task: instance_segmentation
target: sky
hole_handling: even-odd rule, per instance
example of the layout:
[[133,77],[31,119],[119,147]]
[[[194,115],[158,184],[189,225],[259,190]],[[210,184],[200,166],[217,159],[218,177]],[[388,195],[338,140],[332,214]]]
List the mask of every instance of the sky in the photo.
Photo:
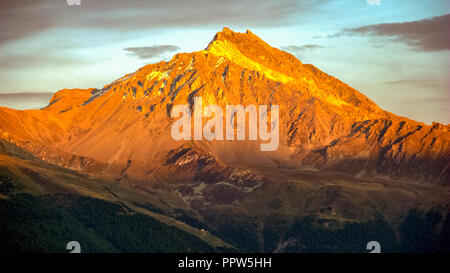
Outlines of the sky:
[[242,32],[248,29],[271,45],[293,54],[304,63],[309,63],[355,88],[387,111],[429,124],[434,121],[450,124],[449,72],[450,34],[450,2],[446,0],[278,0],[231,0],[225,1],[203,0],[80,0],[80,5],[69,5],[67,0],[28,0],[14,1],[0,0],[0,105],[18,109],[40,108],[47,105],[52,93],[65,88],[99,88],[147,64],[169,59],[176,53],[203,50],[219,30],[226,26],[236,31]]

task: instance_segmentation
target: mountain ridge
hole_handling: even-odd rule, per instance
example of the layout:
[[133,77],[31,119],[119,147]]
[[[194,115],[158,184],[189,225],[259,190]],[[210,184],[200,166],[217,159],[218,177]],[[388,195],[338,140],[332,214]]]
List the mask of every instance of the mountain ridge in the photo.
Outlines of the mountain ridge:
[[[214,38],[205,49],[197,52],[176,54],[170,61],[146,65],[134,72],[126,75],[100,89],[66,89],[56,92],[48,106],[40,110],[19,111],[0,107],[0,137],[30,151],[39,157],[61,165],[96,175],[135,181],[152,181],[169,179],[172,166],[167,166],[168,157],[182,147],[195,150],[195,155],[211,164],[208,168],[220,174],[220,181],[242,165],[242,157],[256,162],[244,167],[261,166],[276,169],[279,165],[298,168],[309,167],[318,170],[342,171],[358,176],[388,175],[394,178],[448,185],[449,155],[448,150],[449,136],[448,132],[449,126],[435,123],[431,126],[392,114],[382,109],[368,98],[353,88],[309,64],[304,64],[292,55],[272,47],[251,32],[237,33],[225,27]],[[175,142],[170,137],[170,111],[175,104],[192,104],[195,96],[202,96],[205,105],[250,104],[280,105],[280,147],[278,151],[264,154],[256,151],[257,143],[246,141],[242,143],[198,142]],[[207,169],[200,160],[190,179],[206,176],[213,180],[219,178],[203,173]]]

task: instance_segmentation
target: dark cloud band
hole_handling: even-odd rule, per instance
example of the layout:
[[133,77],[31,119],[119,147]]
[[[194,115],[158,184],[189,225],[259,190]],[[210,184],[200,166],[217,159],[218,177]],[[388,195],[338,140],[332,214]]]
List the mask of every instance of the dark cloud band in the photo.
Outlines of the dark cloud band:
[[450,14],[439,16],[421,20],[408,22],[379,24],[363,26],[362,27],[346,29],[334,35],[328,37],[349,36],[361,35],[365,36],[390,38],[394,41],[404,43],[410,46],[417,51],[424,51],[426,52],[450,50]]
[[296,53],[300,53],[305,51],[314,49],[323,48],[323,46],[315,44],[307,44],[299,46],[295,45],[291,45],[283,47],[282,49],[289,52]]
[[129,54],[137,57],[141,59],[148,59],[156,57],[161,57],[163,54],[175,51],[180,49],[179,47],[172,45],[154,45],[156,46],[138,47],[134,47],[124,48],[125,52],[126,51],[131,53]]
[[26,92],[24,93],[0,93],[0,107],[6,107],[16,109],[39,109],[48,105],[51,97],[52,97],[53,93],[40,93]]
[[65,0],[44,0],[40,1],[32,0],[11,1],[7,0],[0,0],[0,42],[15,40],[35,34],[49,29],[58,28],[70,29],[74,28],[83,29],[96,29],[116,31],[151,29],[169,27],[179,27],[207,25],[219,26],[226,25],[244,25],[248,27],[285,24],[291,20],[292,15],[300,10],[306,14],[324,2],[309,0],[303,1],[301,7],[298,1],[294,0],[277,1],[267,0],[234,0],[222,1],[200,0],[154,0],[150,1],[144,0],[130,0],[126,1],[120,0],[82,0],[80,6],[68,6]]

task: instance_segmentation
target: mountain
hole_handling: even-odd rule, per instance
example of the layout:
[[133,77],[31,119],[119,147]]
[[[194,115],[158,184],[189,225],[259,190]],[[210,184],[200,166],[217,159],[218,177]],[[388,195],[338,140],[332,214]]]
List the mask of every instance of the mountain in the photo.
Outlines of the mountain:
[[[356,250],[353,242],[341,249],[338,242],[327,242],[326,246],[301,248],[311,244],[298,236],[306,229],[317,236],[316,226],[347,236],[355,231],[375,236],[383,234],[393,239],[412,210],[428,212],[437,207],[440,221],[448,208],[449,192],[449,126],[436,123],[429,125],[387,112],[355,89],[309,64],[305,64],[288,53],[272,47],[250,32],[240,34],[224,27],[205,49],[197,52],[176,54],[170,61],[147,65],[99,89],[65,89],[55,93],[47,107],[39,110],[17,110],[0,107],[0,138],[25,150],[40,159],[98,179],[133,189],[133,195],[145,194],[155,199],[152,205],[163,211],[187,210],[189,217],[183,214],[184,220],[207,229],[220,238],[241,249],[253,251],[263,251]],[[175,119],[169,114],[175,105],[187,105],[192,109],[195,97],[202,97],[204,106],[214,104],[224,108],[228,105],[279,105],[280,143],[276,151],[260,151],[261,140],[228,141],[224,140],[173,140],[170,129]],[[381,228],[371,230],[372,224]]]
[[[126,75],[101,89],[89,89],[61,90],[54,95],[46,108],[39,110],[18,111],[5,108],[0,108],[0,137],[25,148],[42,159],[89,173],[108,174],[115,178],[128,177],[133,180],[153,181],[155,169],[164,168],[169,153],[183,146],[195,147],[205,156],[210,152],[216,164],[233,167],[245,164],[275,168],[282,164],[311,167],[320,170],[338,170],[357,175],[383,174],[394,177],[428,181],[439,184],[448,183],[449,155],[448,151],[449,139],[448,126],[435,123],[431,126],[386,112],[356,90],[309,64],[304,64],[292,55],[272,47],[250,32],[236,33],[225,27],[222,32],[217,33],[206,49],[198,52],[177,54],[170,61],[147,65],[133,73]],[[201,95],[204,104],[280,105],[280,146],[277,152],[259,152],[256,148],[260,146],[250,141],[244,143],[202,142],[175,143],[170,136],[170,109],[177,104],[192,104],[193,98]]]

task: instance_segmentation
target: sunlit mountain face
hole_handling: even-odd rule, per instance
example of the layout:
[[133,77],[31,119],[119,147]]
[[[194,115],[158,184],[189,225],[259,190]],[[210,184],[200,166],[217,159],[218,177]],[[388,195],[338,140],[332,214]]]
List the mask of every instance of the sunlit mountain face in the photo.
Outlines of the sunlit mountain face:
[[[3,139],[29,150],[43,159],[84,172],[119,179],[126,178],[148,184],[155,183],[155,174],[161,179],[176,178],[170,168],[167,157],[179,150],[195,152],[208,158],[200,171],[225,169],[257,167],[278,170],[284,166],[290,168],[308,168],[315,171],[337,171],[359,177],[371,177],[385,175],[393,179],[411,179],[434,185],[448,185],[448,177],[445,169],[448,163],[448,126],[435,123],[431,126],[400,117],[383,110],[361,93],[335,78],[308,64],[304,64],[293,56],[269,45],[250,32],[240,34],[224,27],[203,51],[177,54],[170,61],[147,65],[99,89],[78,89],[62,90],[53,95],[48,106],[41,110],[19,111],[5,108],[1,109]],[[210,141],[176,141],[171,136],[171,125],[176,120],[170,113],[175,105],[188,105],[192,110],[195,98],[202,98],[203,106],[217,105],[225,109],[227,105],[279,105],[279,145],[271,152],[261,152],[258,148],[261,140],[252,140],[246,133],[244,141],[222,141],[223,135]],[[208,169],[208,164],[220,164]],[[184,169],[183,176],[189,175]]]
[[[43,244],[16,241],[27,232],[18,218],[8,211],[29,211],[35,221],[52,221],[43,211],[60,209],[72,225],[96,226],[95,218],[113,219],[140,214],[144,218],[124,218],[120,229],[114,221],[108,224],[111,234],[102,229],[78,230],[89,250],[94,252],[139,251],[176,252],[231,251],[276,252],[365,252],[366,243],[375,240],[388,252],[426,252],[448,250],[449,202],[449,126],[438,123],[428,125],[385,111],[359,91],[310,64],[305,64],[292,55],[268,44],[250,31],[241,33],[225,28],[218,32],[204,50],[174,55],[170,60],[147,65],[98,89],[63,89],[53,95],[48,106],[40,110],[17,110],[0,107],[0,138],[1,210],[7,220],[1,224],[9,232],[7,241],[2,240],[2,249],[41,251],[59,251],[64,235],[58,238],[42,233]],[[267,139],[250,137],[251,113],[244,113],[244,139],[227,139],[224,135],[210,139],[173,139],[173,125],[178,119],[171,111],[181,105],[193,112],[199,97],[202,101],[201,110],[213,105],[225,112],[229,105],[278,107],[277,146],[269,151],[260,150]],[[164,236],[179,236],[167,248],[145,241],[130,246],[118,243],[125,234],[117,230],[130,229],[130,225],[152,226]],[[233,127],[227,127],[227,119],[221,119],[214,127],[232,128],[232,136],[239,134],[232,118]],[[200,116],[200,134],[206,132],[203,126],[218,116]],[[184,126],[190,125],[194,135],[195,120],[194,116]],[[146,231],[138,229],[132,236],[144,236]]]

